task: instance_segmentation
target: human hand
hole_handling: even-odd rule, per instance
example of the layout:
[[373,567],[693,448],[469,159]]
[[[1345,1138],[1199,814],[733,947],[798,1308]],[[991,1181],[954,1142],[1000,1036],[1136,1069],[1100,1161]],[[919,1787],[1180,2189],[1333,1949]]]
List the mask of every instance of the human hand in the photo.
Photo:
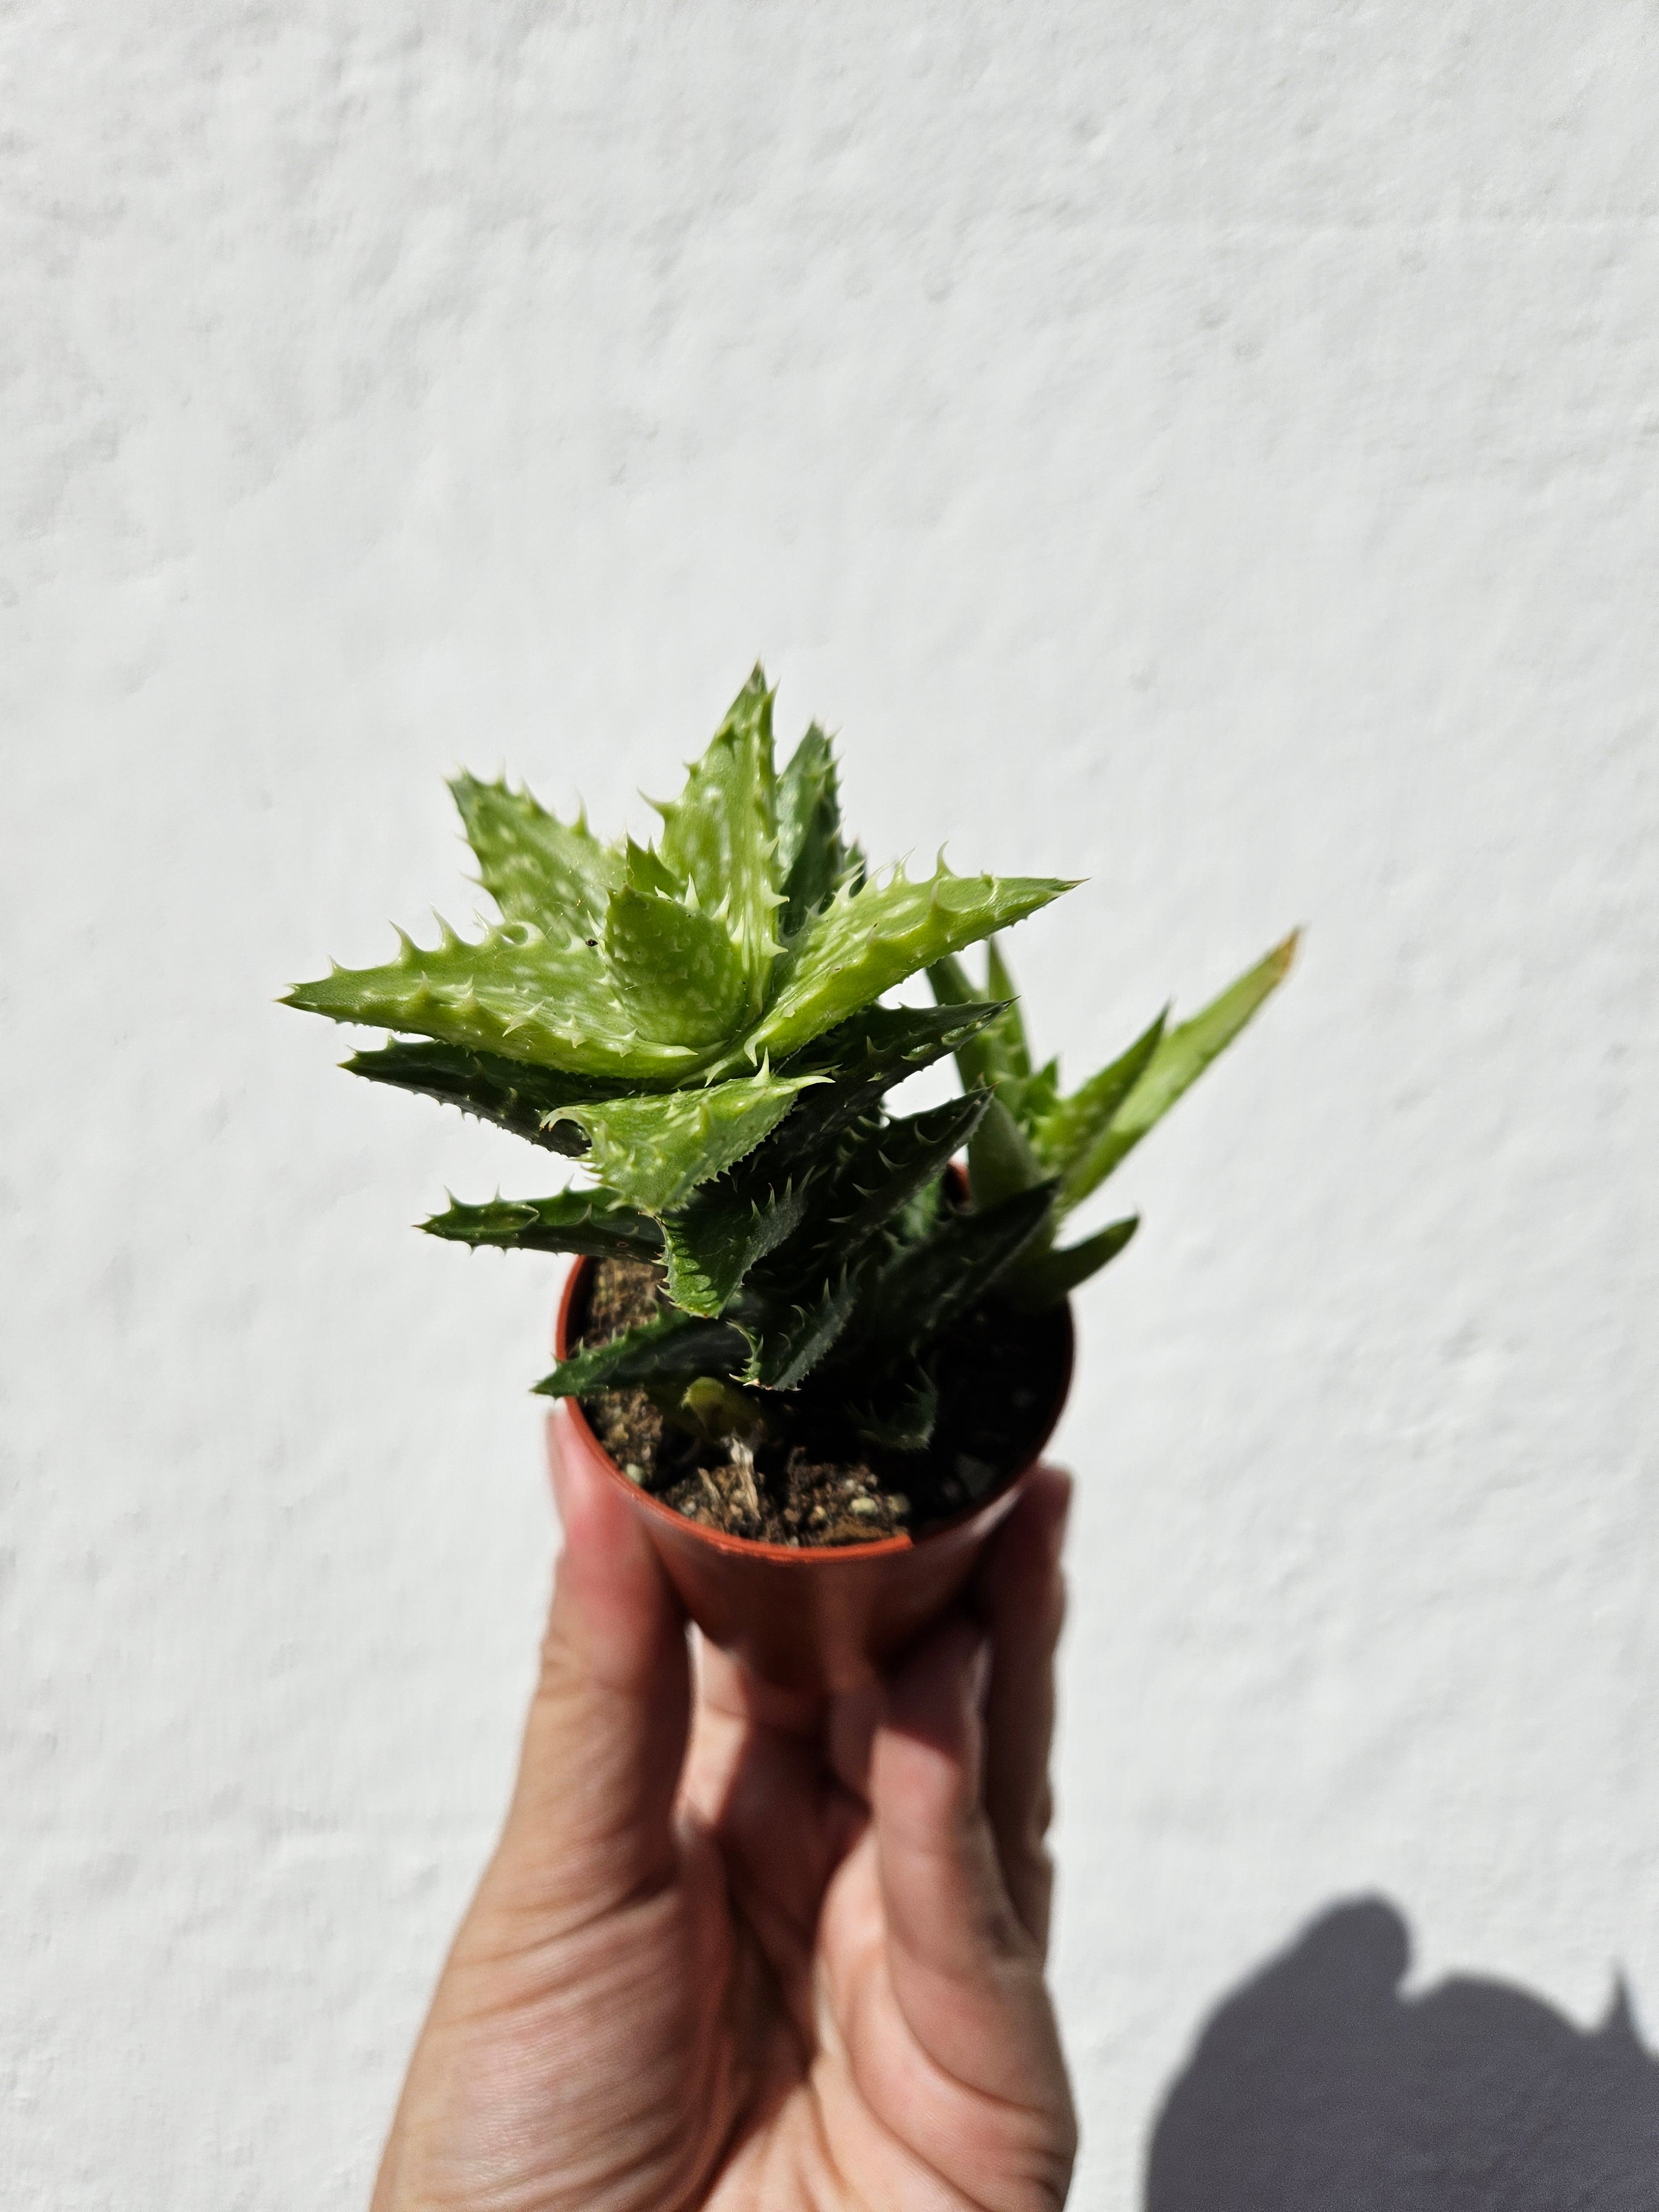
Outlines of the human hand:
[[515,1794],[501,1843],[454,1944],[414,2056],[380,2175],[372,2212],[824,2212],[854,2207],[904,2212],[1039,2212],[1065,2200],[1077,2134],[1043,1970],[1050,1882],[1046,1851],[1053,1657],[1063,1605],[1058,1562],[1070,1481],[1042,1468],[986,1550],[972,1603],[931,1632],[879,1690],[824,1701],[775,1689],[703,1644],[695,1692],[684,1614],[627,1503],[596,1472],[561,1462],[550,1425],[564,1546]]

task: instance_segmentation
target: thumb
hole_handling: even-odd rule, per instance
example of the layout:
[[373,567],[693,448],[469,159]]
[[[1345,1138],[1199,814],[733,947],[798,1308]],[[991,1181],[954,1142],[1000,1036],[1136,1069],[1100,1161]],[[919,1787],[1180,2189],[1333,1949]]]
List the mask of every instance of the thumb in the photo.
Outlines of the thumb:
[[872,1753],[871,1800],[893,1996],[913,2038],[936,2065],[958,2083],[985,2095],[1044,2115],[1069,2145],[1073,2128],[1063,2060],[1038,1947],[1014,1910],[981,1794],[989,1646],[973,1624],[958,1618],[934,1632],[892,1680]]
[[562,1419],[556,1413],[549,1422],[550,1458],[563,1538],[537,1687],[528,1717],[513,1805],[479,1902],[534,1918],[536,1941],[544,1941],[666,1881],[674,1863],[672,1811],[688,1732],[690,1686],[684,1614],[629,1504],[601,1471],[560,1448]]

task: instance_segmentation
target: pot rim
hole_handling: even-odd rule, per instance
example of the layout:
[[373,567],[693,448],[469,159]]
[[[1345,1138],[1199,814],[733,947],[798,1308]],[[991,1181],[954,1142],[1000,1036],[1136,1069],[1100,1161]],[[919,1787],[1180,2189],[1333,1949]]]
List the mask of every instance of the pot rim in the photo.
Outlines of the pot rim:
[[[919,1537],[907,1532],[867,1542],[840,1546],[791,1546],[744,1537],[690,1520],[628,1478],[597,1437],[577,1398],[568,1396],[558,1401],[611,1476],[638,1509],[681,1536],[700,1540],[718,1552],[797,1568],[844,1565],[890,1558],[921,1548],[969,1523],[1023,1480],[1041,1458],[1068,1400],[1074,1369],[1075,1331],[1068,1298],[1055,1310],[1064,1341],[1060,1372],[1049,1413],[1023,1462],[994,1488],[946,1518],[932,1523]],[[597,1263],[590,1255],[577,1255],[567,1272],[557,1305],[554,1340],[555,1357],[563,1359],[568,1344],[570,1316],[579,1285]]]

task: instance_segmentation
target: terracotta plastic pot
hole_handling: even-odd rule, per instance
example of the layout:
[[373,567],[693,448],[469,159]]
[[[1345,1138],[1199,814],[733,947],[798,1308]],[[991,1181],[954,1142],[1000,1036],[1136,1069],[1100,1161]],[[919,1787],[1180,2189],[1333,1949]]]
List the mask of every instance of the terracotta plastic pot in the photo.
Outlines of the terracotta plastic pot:
[[[1057,1387],[1020,1467],[992,1494],[915,1538],[906,1534],[848,1547],[799,1548],[741,1538],[691,1522],[629,1481],[603,1448],[575,1400],[560,1403],[562,1450],[602,1472],[624,1492],[692,1619],[714,1644],[736,1655],[764,1679],[784,1686],[822,1692],[854,1689],[872,1681],[879,1666],[939,1614],[964,1587],[988,1535],[1009,1514],[1060,1415],[1071,1378],[1074,1340],[1069,1306],[1055,1316],[1063,1336]],[[593,1261],[576,1260],[562,1288],[555,1330],[556,1356],[566,1357]]]

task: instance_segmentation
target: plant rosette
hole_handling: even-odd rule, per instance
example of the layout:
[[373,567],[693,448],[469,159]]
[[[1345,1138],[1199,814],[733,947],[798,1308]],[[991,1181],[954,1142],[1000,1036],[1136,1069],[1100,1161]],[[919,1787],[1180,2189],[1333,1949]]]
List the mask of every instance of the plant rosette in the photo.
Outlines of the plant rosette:
[[[564,1448],[592,1457],[626,1492],[694,1620],[772,1680],[836,1689],[861,1682],[958,1593],[1059,1418],[1073,1360],[1069,1293],[1125,1249],[1138,1224],[1130,1215],[1066,1243],[1060,1231],[1272,994],[1291,965],[1294,935],[1182,1024],[1160,1014],[1125,1051],[1070,1094],[1053,1059],[1036,1065],[997,934],[1074,886],[1060,879],[870,872],[843,834],[830,741],[813,725],[781,771],[774,764],[771,694],[757,668],[663,818],[655,844],[605,843],[506,785],[459,776],[452,787],[497,921],[468,940],[441,922],[435,948],[404,937],[393,962],[295,987],[289,1004],[392,1034],[344,1063],[355,1074],[434,1097],[510,1131],[590,1179],[544,1195],[451,1204],[422,1227],[465,1245],[574,1253],[544,1393],[561,1401]],[[894,1113],[889,1092],[945,1057],[955,1057],[962,1096],[915,1114]],[[887,994],[925,972],[936,1004],[895,1006]],[[971,985],[957,956],[989,939],[984,988]]]

